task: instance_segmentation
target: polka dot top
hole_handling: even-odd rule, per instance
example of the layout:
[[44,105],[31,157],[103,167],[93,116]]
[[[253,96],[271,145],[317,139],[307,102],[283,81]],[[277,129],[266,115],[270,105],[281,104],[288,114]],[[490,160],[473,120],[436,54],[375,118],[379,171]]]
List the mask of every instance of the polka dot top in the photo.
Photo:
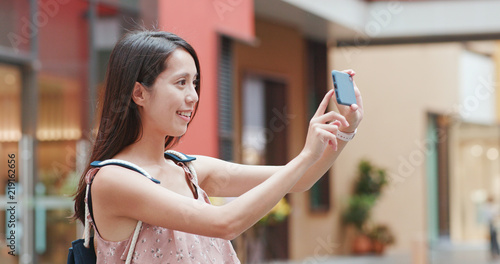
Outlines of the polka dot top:
[[[178,231],[143,223],[141,227],[133,255],[131,263],[138,264],[147,264],[190,263],[201,263],[199,264],[215,263],[219,264],[226,263],[230,264],[235,263],[240,263],[230,241],[218,238],[209,237]],[[102,238],[97,231],[95,235],[94,241],[96,249],[97,260],[97,264],[121,264],[125,263],[132,239],[132,234],[128,239],[117,242],[108,241]],[[178,165],[183,167],[186,175],[195,187],[197,195],[197,199],[209,203],[208,194],[198,186],[197,180],[183,162],[177,162]],[[87,183],[92,181],[99,168],[92,168],[87,174],[86,179]],[[89,212],[86,216],[94,228],[96,230],[92,217]]]

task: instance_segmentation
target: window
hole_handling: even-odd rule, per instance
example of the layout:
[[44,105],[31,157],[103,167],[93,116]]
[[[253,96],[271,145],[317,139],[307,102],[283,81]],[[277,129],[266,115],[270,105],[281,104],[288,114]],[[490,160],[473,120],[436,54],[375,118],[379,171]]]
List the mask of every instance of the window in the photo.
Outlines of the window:
[[[308,99],[309,119],[313,116],[319,104],[324,96],[327,92],[327,81],[328,76],[327,63],[327,47],[324,43],[308,40],[307,43],[307,71],[306,75],[308,87],[306,87],[308,92]],[[310,202],[310,207],[311,211],[316,212],[326,211],[330,209],[330,171],[327,171],[321,179],[313,185],[309,192]]]
[[234,108],[233,103],[233,91],[232,52],[232,43],[230,39],[226,37],[220,37],[220,44],[218,72],[218,105],[219,117],[218,121],[219,137],[219,156],[221,159],[230,161],[233,160],[233,112]]

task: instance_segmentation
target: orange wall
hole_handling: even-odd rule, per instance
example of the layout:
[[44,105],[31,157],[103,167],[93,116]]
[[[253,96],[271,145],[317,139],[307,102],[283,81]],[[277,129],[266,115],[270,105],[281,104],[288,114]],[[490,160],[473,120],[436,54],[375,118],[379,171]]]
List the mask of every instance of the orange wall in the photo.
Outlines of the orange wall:
[[185,153],[206,155],[218,157],[218,132],[217,123],[218,119],[217,98],[217,81],[218,35],[223,34],[245,41],[252,40],[254,36],[253,1],[233,0],[202,1],[194,0],[187,0],[181,1],[168,0],[159,2],[159,29],[176,33],[187,41],[195,48],[200,60],[201,68],[201,94],[198,112],[187,133],[176,148]]

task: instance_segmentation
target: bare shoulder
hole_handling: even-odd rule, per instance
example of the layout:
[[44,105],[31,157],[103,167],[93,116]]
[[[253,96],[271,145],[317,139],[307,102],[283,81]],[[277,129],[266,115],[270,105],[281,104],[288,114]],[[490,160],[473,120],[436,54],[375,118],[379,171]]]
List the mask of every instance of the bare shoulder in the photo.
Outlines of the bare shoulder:
[[117,219],[122,217],[126,217],[134,219],[138,219],[136,215],[131,214],[130,212],[137,212],[139,207],[144,203],[145,194],[151,193],[151,188],[156,188],[156,184],[141,174],[130,169],[115,165],[106,165],[99,170],[95,176],[92,186],[92,201],[97,212],[96,219],[103,224],[103,217],[110,217],[110,219]]
[[100,191],[98,190],[105,190],[109,194],[117,192],[123,191],[123,188],[132,188],[136,186],[140,183],[149,181],[151,181],[139,173],[130,169],[125,168],[117,165],[107,165],[100,168],[94,178],[92,186],[92,190]]

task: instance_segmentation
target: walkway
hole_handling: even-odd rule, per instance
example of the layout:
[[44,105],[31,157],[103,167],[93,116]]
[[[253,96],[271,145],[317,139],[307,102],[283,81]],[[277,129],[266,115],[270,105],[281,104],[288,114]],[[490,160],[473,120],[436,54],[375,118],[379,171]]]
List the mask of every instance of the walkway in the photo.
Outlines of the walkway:
[[[500,259],[494,261],[490,260],[488,248],[484,245],[465,245],[455,246],[440,246],[438,250],[429,251],[428,264],[500,264]],[[411,256],[407,255],[403,255],[391,254],[392,255],[380,256],[337,256],[317,258],[311,257],[302,261],[276,262],[271,262],[267,264],[413,264]]]

